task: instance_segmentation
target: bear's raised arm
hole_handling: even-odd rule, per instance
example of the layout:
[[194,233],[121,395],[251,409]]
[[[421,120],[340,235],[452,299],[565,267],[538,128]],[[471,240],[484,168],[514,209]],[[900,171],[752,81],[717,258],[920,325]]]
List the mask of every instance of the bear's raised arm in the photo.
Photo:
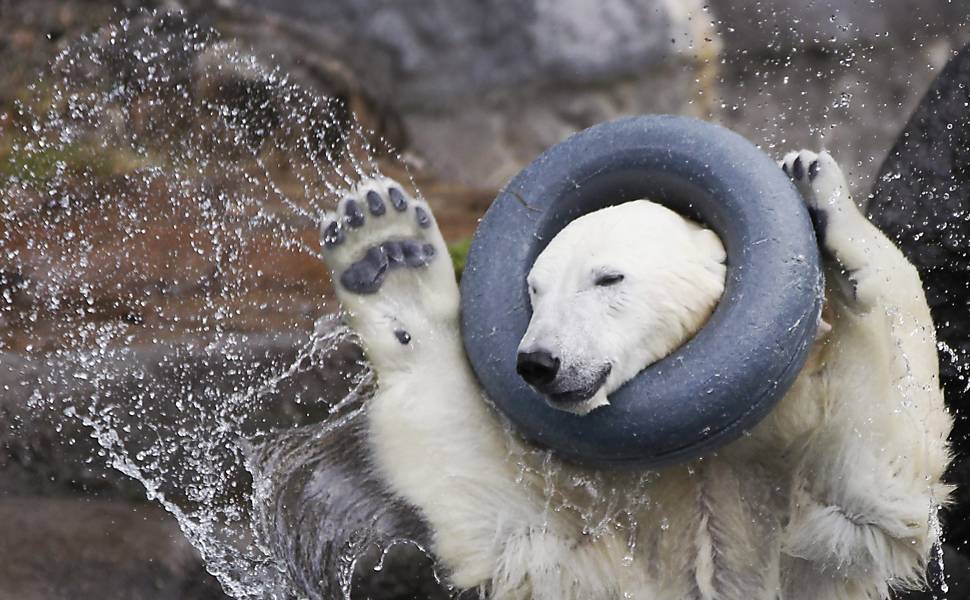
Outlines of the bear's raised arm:
[[899,586],[918,585],[931,546],[938,541],[937,510],[946,500],[950,488],[940,481],[949,459],[946,441],[952,422],[945,410],[939,382],[934,329],[917,272],[883,234],[863,217],[851,200],[845,180],[831,156],[804,152],[788,155],[783,165],[799,188],[813,213],[826,261],[832,329],[820,354],[825,364],[817,374],[822,421],[799,450],[793,485],[792,512],[782,548],[791,561],[791,587],[808,586],[819,598],[828,597],[819,586],[832,585],[833,592],[847,585],[873,597],[887,597],[887,580]]

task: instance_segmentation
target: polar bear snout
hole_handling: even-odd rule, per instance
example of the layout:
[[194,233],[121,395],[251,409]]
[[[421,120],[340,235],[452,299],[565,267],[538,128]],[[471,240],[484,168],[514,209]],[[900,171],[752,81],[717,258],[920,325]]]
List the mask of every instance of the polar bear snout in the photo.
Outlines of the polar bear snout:
[[561,389],[547,391],[545,395],[547,402],[555,408],[581,414],[585,414],[591,410],[606,403],[605,397],[593,405],[587,405],[591,399],[600,394],[604,387],[612,370],[612,365],[607,364],[594,371],[588,371],[589,375],[578,381],[565,380],[563,384],[556,387]]
[[[560,410],[581,414],[586,414],[591,410],[606,403],[604,387],[612,371],[612,365],[586,361],[577,356],[573,356],[573,360],[561,360],[558,355],[536,344],[523,344],[517,354],[516,370],[523,380],[544,397],[549,405]],[[590,400],[594,398],[598,398],[594,403]]]
[[560,360],[548,351],[540,350],[528,352],[519,352],[517,356],[516,371],[525,381],[534,387],[541,388],[552,383],[555,379],[560,367]]

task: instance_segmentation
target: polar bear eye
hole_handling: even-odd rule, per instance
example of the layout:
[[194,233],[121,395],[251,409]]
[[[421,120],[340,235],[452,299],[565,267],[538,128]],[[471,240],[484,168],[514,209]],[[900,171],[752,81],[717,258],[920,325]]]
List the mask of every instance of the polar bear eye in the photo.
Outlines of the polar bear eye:
[[623,274],[615,273],[601,274],[596,278],[595,283],[596,286],[605,287],[614,285],[624,280],[625,276]]

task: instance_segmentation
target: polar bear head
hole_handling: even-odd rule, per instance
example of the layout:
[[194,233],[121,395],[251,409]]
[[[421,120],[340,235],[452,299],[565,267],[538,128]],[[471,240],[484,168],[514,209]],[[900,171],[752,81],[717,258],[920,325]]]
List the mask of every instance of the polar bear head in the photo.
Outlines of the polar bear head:
[[576,219],[563,229],[539,255],[527,278],[533,316],[518,348],[517,372],[554,407],[581,415],[608,403],[608,395],[652,363],[664,357],[688,340],[707,320],[721,296],[725,281],[725,250],[716,234],[660,205],[643,199],[602,209]]

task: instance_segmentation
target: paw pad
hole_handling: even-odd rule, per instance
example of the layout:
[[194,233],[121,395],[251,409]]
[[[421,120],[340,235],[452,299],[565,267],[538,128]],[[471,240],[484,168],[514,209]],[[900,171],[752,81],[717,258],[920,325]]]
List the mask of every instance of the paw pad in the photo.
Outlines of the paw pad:
[[431,221],[430,217],[427,212],[420,206],[415,208],[415,212],[416,220],[419,226],[423,228],[427,228],[431,225]]
[[373,247],[368,249],[364,257],[350,265],[340,276],[340,282],[349,291],[360,294],[372,294],[379,290],[390,264],[382,247]]
[[434,220],[428,208],[421,200],[409,197],[397,183],[385,179],[363,181],[340,201],[336,211],[325,215],[322,230],[322,239],[326,260],[334,275],[345,290],[357,294],[374,294],[380,289],[389,272],[398,269],[420,269],[428,266],[442,251],[440,234],[434,227]]
[[374,216],[381,216],[385,214],[386,210],[386,206],[378,193],[372,190],[366,193],[366,200],[370,213]]
[[332,221],[325,229],[323,235],[323,240],[325,247],[332,248],[340,244],[344,239],[344,233],[338,221]]
[[437,254],[435,247],[429,243],[423,244],[413,240],[388,241],[368,249],[364,257],[347,267],[340,276],[341,283],[349,291],[360,294],[371,294],[378,291],[386,276],[388,270],[398,268],[419,268],[427,266]]
[[393,206],[397,211],[402,212],[407,208],[408,204],[406,199],[400,189],[393,187],[391,187],[388,193],[389,198]]
[[352,199],[347,199],[345,202],[345,218],[348,225],[354,229],[360,228],[364,224],[365,220],[364,214],[356,200]]

